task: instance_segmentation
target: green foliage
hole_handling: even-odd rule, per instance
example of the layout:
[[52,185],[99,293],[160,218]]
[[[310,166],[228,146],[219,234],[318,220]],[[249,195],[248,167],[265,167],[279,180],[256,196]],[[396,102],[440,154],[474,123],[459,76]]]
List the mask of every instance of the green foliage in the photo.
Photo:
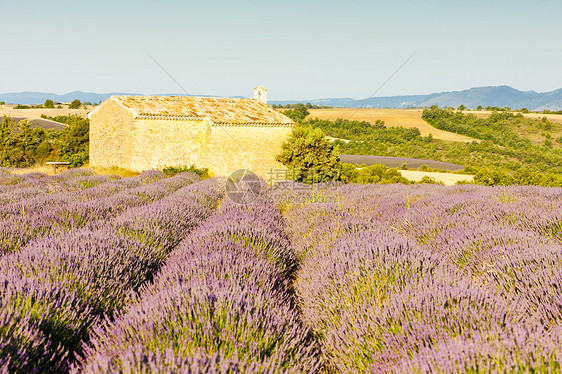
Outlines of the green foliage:
[[346,183],[359,183],[363,184],[378,183],[382,184],[397,183],[409,184],[411,182],[403,177],[397,169],[393,168],[388,168],[381,164],[376,164],[365,167],[358,168],[354,165],[346,164],[342,164],[342,170],[340,180]]
[[303,104],[297,104],[291,109],[287,110],[283,112],[283,114],[292,119],[294,122],[301,123],[309,114],[308,108]]
[[34,165],[39,158],[47,158],[51,151],[51,146],[48,141],[49,139],[48,132],[39,128],[32,128],[28,121],[22,121],[17,124],[14,119],[4,116],[0,124],[0,166],[9,167],[26,167]]
[[296,181],[307,183],[317,183],[325,181],[339,179],[341,171],[341,164],[339,160],[339,149],[326,139],[322,130],[308,126],[297,126],[288,140],[283,144],[281,154],[275,158],[290,170]]
[[543,112],[543,114],[562,114],[562,110],[557,110],[553,111],[553,110],[544,109]]
[[388,142],[396,144],[412,141],[418,141],[421,145],[423,142],[420,132],[417,128],[408,128],[398,127],[386,128],[383,121],[377,120],[374,124],[364,121],[357,121],[338,119],[334,122],[327,120],[316,119],[306,120],[305,125],[322,129],[328,135],[335,138],[363,142]]
[[[451,109],[432,108],[424,112],[423,116],[431,125],[450,131],[472,136],[482,141],[469,143],[441,141],[432,137],[422,137],[417,129],[387,128],[363,122],[339,120],[334,121],[320,120],[309,120],[304,123],[323,129],[328,136],[349,141],[338,140],[334,142],[344,154],[388,156],[435,160],[464,165],[466,174],[480,174],[475,183],[488,184],[515,184],[562,185],[558,175],[562,175],[562,136],[558,137],[555,142],[548,138],[543,138],[542,143],[533,144],[530,139],[515,133],[516,129],[525,133],[530,133],[545,130],[545,126],[559,126],[554,123],[518,116],[505,111],[493,113],[490,118],[478,118],[471,114],[464,114]],[[533,177],[524,177],[517,172],[521,169]],[[560,131],[559,127],[552,130],[556,132]]]
[[279,105],[273,104],[272,107],[275,108],[281,108],[279,109],[285,108],[287,109],[296,108],[304,105],[306,108],[311,109],[322,109],[333,108],[330,106],[324,106],[314,105],[308,102],[305,104],[300,103],[294,104],[284,104],[286,105],[278,104]]
[[436,181],[434,177],[431,177],[426,175],[422,177],[422,179],[417,183],[422,184],[434,184],[445,185],[441,182]]
[[5,105],[6,104],[5,101],[0,101],[0,105]]
[[52,101],[53,100],[47,99],[43,105],[44,108],[54,108],[54,102]]
[[65,116],[47,117],[48,119],[68,125],[68,127],[59,132],[58,147],[59,145],[58,155],[62,161],[70,162],[72,167],[78,167],[89,161],[89,120],[76,115]]
[[162,170],[165,174],[169,177],[173,176],[179,173],[187,172],[191,172],[196,174],[202,179],[206,179],[210,177],[209,171],[208,168],[198,168],[194,165],[190,165],[192,166],[183,166],[167,167]]
[[19,104],[15,106],[14,105],[14,109],[30,109],[30,106],[26,105],[23,105]]
[[79,109],[82,104],[79,99],[75,99],[69,104],[68,108],[71,109]]
[[21,121],[18,125],[13,118],[5,116],[0,123],[0,166],[9,167],[28,167],[48,161],[66,161],[71,163],[71,167],[81,166],[88,161],[89,121],[78,116],[66,116],[68,127],[60,131],[50,130],[45,130],[41,128],[34,128],[26,121]]

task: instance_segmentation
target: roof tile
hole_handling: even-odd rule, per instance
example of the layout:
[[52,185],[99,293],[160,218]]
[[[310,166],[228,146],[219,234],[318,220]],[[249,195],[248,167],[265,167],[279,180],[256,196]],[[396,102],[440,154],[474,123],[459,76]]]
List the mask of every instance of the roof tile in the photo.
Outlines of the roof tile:
[[136,117],[184,117],[208,119],[215,124],[244,125],[250,125],[254,124],[263,125],[294,126],[293,121],[275,110],[268,105],[253,99],[223,98],[183,96],[112,96],[111,99],[115,100],[134,113]]

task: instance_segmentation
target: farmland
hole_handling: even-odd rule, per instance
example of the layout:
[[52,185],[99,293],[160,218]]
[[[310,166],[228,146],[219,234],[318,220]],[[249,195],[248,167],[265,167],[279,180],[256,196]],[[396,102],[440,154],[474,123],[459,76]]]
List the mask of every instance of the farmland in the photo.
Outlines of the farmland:
[[421,118],[423,109],[378,109],[333,108],[329,109],[309,109],[310,114],[307,119],[317,118],[321,119],[325,119],[333,121],[339,118],[344,119],[349,119],[357,121],[366,121],[374,124],[377,120],[384,121],[386,127],[418,128],[422,136],[428,136],[430,133],[436,139],[448,141],[468,142],[477,141],[476,139],[466,136],[434,128]]
[[154,170],[127,178],[96,174],[88,169],[75,169],[54,175],[1,173],[0,281],[0,372],[112,373],[239,372],[357,373],[370,372],[560,372],[561,347],[562,296],[559,285],[562,280],[562,190],[558,188],[409,185],[325,185],[313,190],[296,184],[290,189],[265,189],[248,205],[237,204],[226,196],[224,178],[201,179],[190,172],[168,177]]

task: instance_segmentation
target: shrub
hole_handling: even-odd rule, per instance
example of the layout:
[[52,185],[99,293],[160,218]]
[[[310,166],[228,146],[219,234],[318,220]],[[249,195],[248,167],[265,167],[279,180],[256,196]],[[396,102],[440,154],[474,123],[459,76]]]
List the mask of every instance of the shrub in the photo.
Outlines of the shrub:
[[80,100],[76,99],[69,104],[68,108],[71,109],[79,109],[81,105],[81,104]]
[[292,175],[296,181],[311,184],[340,178],[341,168],[341,164],[339,160],[339,149],[332,143],[327,140],[322,130],[316,128],[299,126],[294,129],[291,136],[282,146],[282,153],[275,158],[292,171]]
[[190,166],[175,166],[167,167],[162,170],[168,177],[173,176],[179,173],[189,172],[193,173],[197,175],[202,179],[206,179],[210,177],[209,168],[199,168],[194,165]]

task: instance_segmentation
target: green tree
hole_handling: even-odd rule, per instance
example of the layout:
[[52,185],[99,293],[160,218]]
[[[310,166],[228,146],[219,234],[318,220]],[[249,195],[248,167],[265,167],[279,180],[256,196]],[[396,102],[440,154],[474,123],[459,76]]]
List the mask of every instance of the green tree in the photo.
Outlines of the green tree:
[[61,122],[67,123],[70,126],[59,132],[59,156],[64,161],[71,162],[71,167],[77,167],[82,165],[88,161],[89,157],[89,120],[76,115],[77,116],[72,116],[60,117],[62,120],[58,117],[54,117]]
[[362,184],[375,183],[380,183],[384,184],[393,183],[401,183],[408,184],[409,182],[406,178],[402,177],[402,176],[398,170],[394,168],[388,168],[381,164],[376,164],[363,168],[358,171],[357,182]]
[[462,111],[466,110],[466,109],[465,105],[461,104],[458,108],[458,110]]
[[309,114],[309,112],[307,108],[304,104],[296,104],[294,108],[284,111],[283,114],[285,115],[295,122],[301,123]]
[[80,108],[81,104],[81,101],[77,99],[76,99],[72,101],[68,108],[71,109],[76,109]]
[[282,145],[282,153],[275,158],[288,168],[296,181],[303,182],[308,184],[339,179],[342,166],[339,160],[339,148],[327,140],[322,130],[317,128],[299,126],[294,129],[292,134],[288,140]]
[[52,100],[48,99],[47,99],[44,104],[43,106],[46,108],[54,108],[54,102]]

